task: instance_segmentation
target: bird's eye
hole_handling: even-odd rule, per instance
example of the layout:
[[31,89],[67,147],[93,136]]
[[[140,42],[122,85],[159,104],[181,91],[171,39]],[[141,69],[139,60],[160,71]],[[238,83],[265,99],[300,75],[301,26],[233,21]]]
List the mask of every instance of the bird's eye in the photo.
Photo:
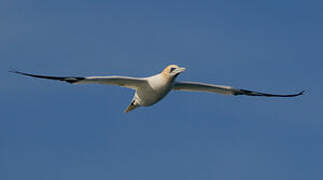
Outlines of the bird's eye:
[[171,67],[169,73],[172,73],[176,68],[172,67],[172,69]]

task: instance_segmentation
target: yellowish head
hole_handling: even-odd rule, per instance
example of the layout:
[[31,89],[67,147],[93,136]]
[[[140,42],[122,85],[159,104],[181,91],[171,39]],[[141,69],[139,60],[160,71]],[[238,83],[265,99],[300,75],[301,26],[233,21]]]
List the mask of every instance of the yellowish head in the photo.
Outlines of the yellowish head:
[[178,65],[171,65],[167,66],[162,72],[162,75],[167,78],[170,78],[175,77],[181,73],[181,72],[185,71],[186,68],[177,66]]

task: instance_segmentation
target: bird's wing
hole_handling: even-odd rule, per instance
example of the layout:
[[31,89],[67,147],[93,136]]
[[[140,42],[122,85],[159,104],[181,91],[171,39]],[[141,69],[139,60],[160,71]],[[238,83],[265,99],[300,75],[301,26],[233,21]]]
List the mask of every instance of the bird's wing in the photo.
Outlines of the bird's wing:
[[211,84],[196,82],[175,82],[173,89],[175,90],[190,91],[195,91],[210,92],[223,94],[228,95],[238,95],[257,96],[276,97],[293,97],[301,95],[305,92],[304,91],[294,94],[283,94],[285,95],[277,94],[272,94],[259,92],[242,89],[238,89],[228,86],[226,86]]
[[96,76],[80,77],[70,76],[62,77],[52,76],[48,76],[32,74],[16,71],[9,71],[11,72],[19,74],[36,78],[64,81],[73,84],[106,84],[122,86],[133,89],[136,89],[145,83],[147,81],[141,78],[128,77],[124,76]]

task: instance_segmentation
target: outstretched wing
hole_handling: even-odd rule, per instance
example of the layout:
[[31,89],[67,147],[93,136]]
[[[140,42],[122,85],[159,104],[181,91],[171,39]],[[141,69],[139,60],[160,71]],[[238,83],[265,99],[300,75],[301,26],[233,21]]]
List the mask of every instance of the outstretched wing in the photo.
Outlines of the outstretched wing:
[[68,76],[64,77],[54,76],[48,76],[32,74],[16,71],[10,71],[10,72],[19,74],[36,78],[46,79],[64,81],[73,84],[106,84],[122,86],[133,89],[137,89],[139,87],[144,83],[147,81],[141,78],[128,77],[124,76],[94,76],[82,77]]
[[228,86],[226,86],[211,84],[196,82],[175,82],[173,89],[176,90],[189,91],[193,91],[210,92],[223,94],[228,95],[239,95],[256,96],[275,97],[293,97],[301,95],[305,92],[304,91],[294,94],[287,94],[283,95],[277,94],[271,94],[253,91],[242,89],[238,89]]

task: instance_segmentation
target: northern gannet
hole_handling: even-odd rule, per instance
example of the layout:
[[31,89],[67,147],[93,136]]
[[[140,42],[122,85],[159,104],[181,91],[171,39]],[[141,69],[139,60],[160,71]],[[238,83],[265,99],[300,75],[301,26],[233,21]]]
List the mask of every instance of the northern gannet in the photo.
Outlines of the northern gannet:
[[64,77],[39,75],[26,73],[18,71],[9,71],[11,72],[19,74],[36,78],[40,78],[54,80],[64,81],[73,84],[91,84],[89,83],[116,85],[133,89],[135,92],[132,100],[130,104],[124,112],[128,112],[142,106],[150,106],[156,103],[166,96],[171,90],[194,91],[209,92],[218,93],[226,95],[242,95],[253,96],[276,97],[293,97],[301,95],[305,92],[304,91],[294,94],[284,94],[286,95],[264,93],[260,92],[234,88],[230,86],[226,86],[220,85],[197,82],[181,81],[176,81],[176,77],[186,69],[186,68],[175,65],[169,65],[160,73],[149,77],[139,78],[135,77],[119,76],[94,76],[82,77],[68,76]]

